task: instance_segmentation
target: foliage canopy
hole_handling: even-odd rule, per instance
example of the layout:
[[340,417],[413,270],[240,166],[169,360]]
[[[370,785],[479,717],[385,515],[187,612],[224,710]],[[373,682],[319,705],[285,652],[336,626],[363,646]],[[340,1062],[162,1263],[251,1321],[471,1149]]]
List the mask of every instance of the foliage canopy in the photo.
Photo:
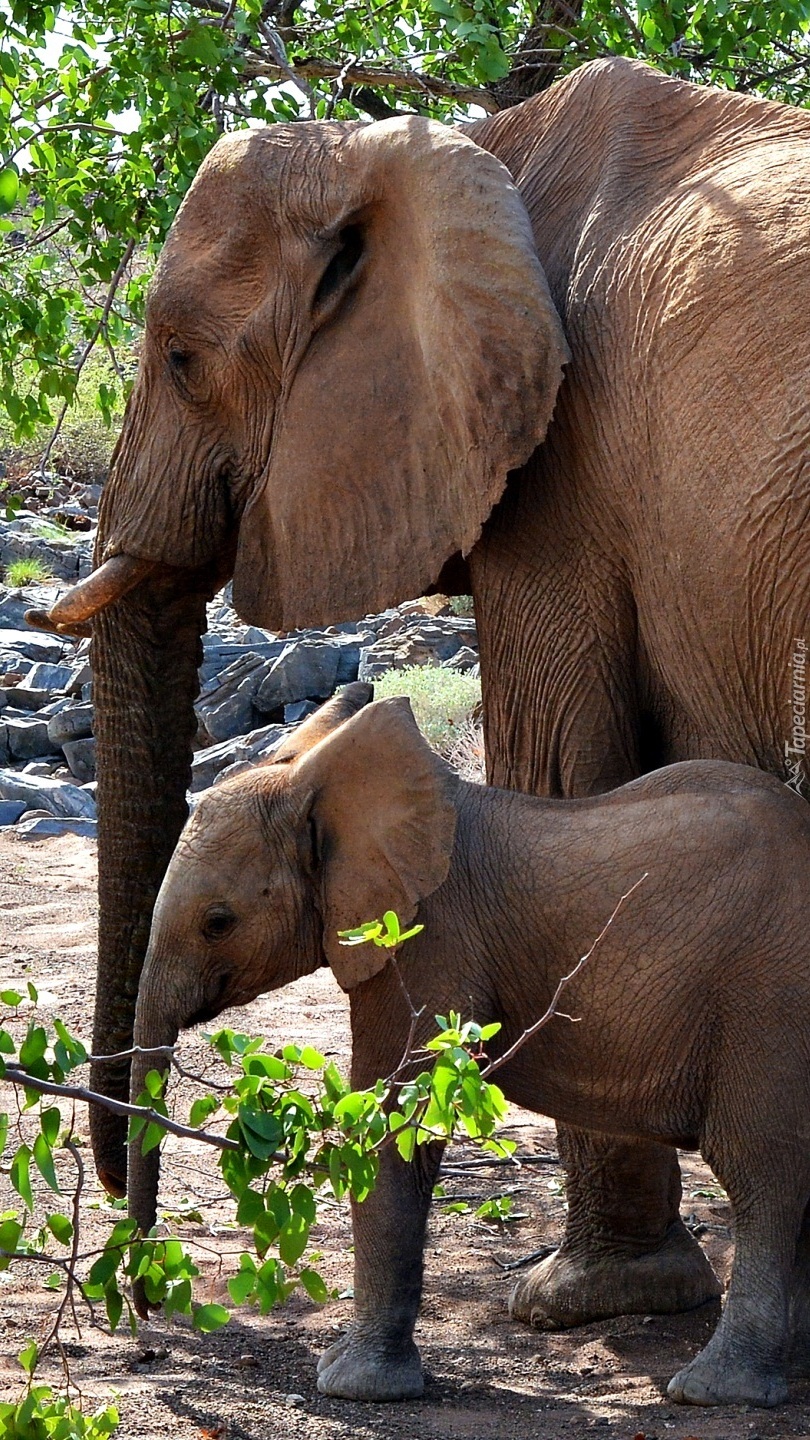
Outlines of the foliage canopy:
[[98,381],[96,402],[107,420],[129,380],[131,345],[140,320],[151,261],[199,164],[222,130],[246,125],[332,116],[371,118],[417,111],[446,121],[515,104],[588,59],[607,54],[637,55],[670,72],[803,105],[810,103],[810,0],[559,0],[94,0],[47,4],[34,0],[1,0],[0,25],[0,400],[19,438],[31,436],[73,400],[79,371],[94,345],[102,343],[114,361],[113,378]]

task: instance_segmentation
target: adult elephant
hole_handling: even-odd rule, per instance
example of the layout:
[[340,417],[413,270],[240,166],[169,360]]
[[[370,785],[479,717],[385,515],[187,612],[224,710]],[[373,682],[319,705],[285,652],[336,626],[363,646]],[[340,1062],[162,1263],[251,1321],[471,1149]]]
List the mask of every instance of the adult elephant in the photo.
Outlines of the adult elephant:
[[[489,775],[493,783],[556,795],[598,793],[664,761],[724,756],[802,780],[801,729],[791,725],[791,695],[810,610],[810,332],[810,115],[759,100],[690,87],[632,61],[595,62],[526,104],[454,132],[418,118],[371,124],[302,124],[241,133],[218,142],[178,213],[152,285],[142,360],[101,508],[97,571],[43,622],[68,627],[92,618],[99,777],[101,936],[94,1051],[126,1050],[154,898],[184,817],[204,598],[232,572],[235,606],[245,620],[277,630],[336,621],[389,605],[456,576],[473,590],[480,633]],[[657,1145],[606,1144],[569,1129],[561,1134],[571,1207],[564,1246],[518,1286],[514,1312],[544,1325],[570,1324],[615,1313],[686,1308],[718,1293],[714,1275],[678,1218],[679,1170]],[[116,1119],[94,1111],[93,1144],[101,1178],[114,1193],[125,1186],[124,1131]],[[124,1098],[127,1062],[96,1069],[95,1084]]]

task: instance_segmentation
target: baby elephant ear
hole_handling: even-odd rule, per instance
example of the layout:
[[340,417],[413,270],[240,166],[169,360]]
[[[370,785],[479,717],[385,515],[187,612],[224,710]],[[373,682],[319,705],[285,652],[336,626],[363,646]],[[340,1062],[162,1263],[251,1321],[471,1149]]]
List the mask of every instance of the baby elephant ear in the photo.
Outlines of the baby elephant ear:
[[448,874],[455,833],[457,777],[422,738],[406,699],[389,699],[367,705],[308,752],[296,763],[295,782],[312,795],[307,817],[315,837],[315,862],[324,930],[324,950],[340,986],[348,991],[384,968],[389,952],[373,945],[343,946],[337,931],[356,928],[393,909],[404,927],[414,919],[419,902],[439,887]]
[[285,764],[297,759],[317,744],[373,699],[373,685],[358,681],[347,685],[309,717],[279,746],[268,763],[275,764]]

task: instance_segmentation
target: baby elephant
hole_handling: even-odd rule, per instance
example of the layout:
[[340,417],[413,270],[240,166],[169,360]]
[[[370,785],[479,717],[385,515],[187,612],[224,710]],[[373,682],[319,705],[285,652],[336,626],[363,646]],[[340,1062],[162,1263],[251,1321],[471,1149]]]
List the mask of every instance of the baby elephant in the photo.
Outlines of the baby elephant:
[[[765,773],[719,762],[677,764],[596,799],[549,801],[461,782],[422,740],[405,699],[369,702],[370,687],[354,684],[321,709],[269,763],[244,773],[204,796],[185,828],[159,894],[138,1001],[135,1040],[141,1046],[172,1044],[180,1030],[328,964],[350,997],[355,1088],[396,1070],[409,1029],[409,1009],[385,949],[340,946],[337,932],[396,910],[404,926],[418,913],[425,930],[402,949],[398,964],[413,1003],[429,1017],[452,1009],[503,1025],[492,1051],[502,1054],[547,1007],[559,979],[587,951],[621,896],[648,872],[565,994],[564,1009],[579,1020],[555,1017],[497,1075],[508,1099],[573,1126],[699,1150],[728,1192],[736,1216],[736,1256],[723,1318],[708,1345],[669,1382],[671,1399],[699,1404],[776,1404],[786,1398],[786,1369],[810,1339],[810,931],[810,807]],[[382,1151],[377,1189],[354,1211],[356,1320],[320,1360],[319,1389],[329,1395],[378,1401],[418,1396],[424,1384],[413,1334],[420,1299],[426,1219],[442,1150],[435,1143],[406,1165],[392,1146]],[[145,1228],[154,1223],[158,1162],[135,1142],[130,1151],[131,1211]],[[140,1093],[147,1061],[134,1065],[133,1095]]]

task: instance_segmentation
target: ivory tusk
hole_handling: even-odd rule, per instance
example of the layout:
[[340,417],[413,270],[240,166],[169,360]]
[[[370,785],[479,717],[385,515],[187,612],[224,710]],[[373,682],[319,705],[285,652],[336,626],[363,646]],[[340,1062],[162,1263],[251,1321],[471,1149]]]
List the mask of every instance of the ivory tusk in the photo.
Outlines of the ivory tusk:
[[28,626],[35,629],[58,635],[68,635],[80,637],[88,637],[92,635],[92,628],[88,622],[76,621],[69,624],[55,624],[47,611],[31,609],[25,612],[25,621]]
[[155,562],[134,557],[127,554],[120,554],[106,561],[56,603],[48,613],[49,620],[60,629],[75,626],[76,622],[86,621],[119,599],[138,584],[143,578],[155,569]]

